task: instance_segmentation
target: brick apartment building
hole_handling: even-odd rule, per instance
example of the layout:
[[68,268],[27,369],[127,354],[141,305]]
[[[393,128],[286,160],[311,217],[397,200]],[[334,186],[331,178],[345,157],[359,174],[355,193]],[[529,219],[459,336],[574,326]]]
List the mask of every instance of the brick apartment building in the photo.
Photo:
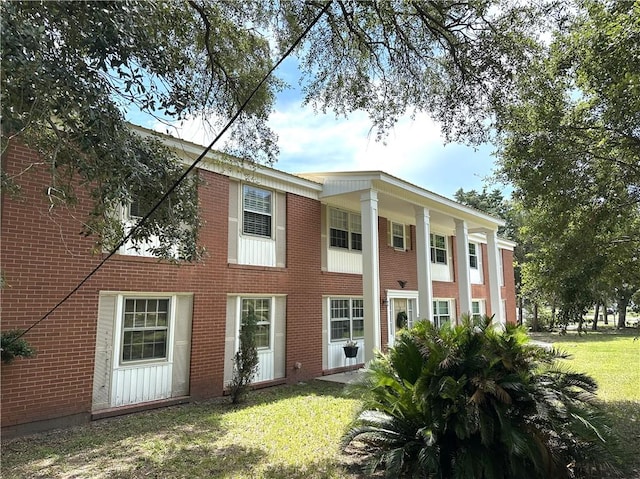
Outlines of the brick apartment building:
[[[220,168],[214,152],[197,169],[202,180],[198,192],[202,224],[199,241],[207,253],[199,263],[171,264],[124,247],[65,304],[25,336],[39,354],[1,367],[2,428],[5,435],[69,425],[131,410],[175,402],[223,395],[232,367],[241,317],[251,307],[259,316],[258,344],[260,360],[258,386],[300,381],[340,371],[347,366],[342,347],[349,338],[360,344],[356,364],[365,363],[375,351],[393,344],[400,315],[410,323],[423,318],[440,323],[454,321],[463,313],[495,315],[496,322],[515,322],[513,243],[496,237],[501,221],[380,171],[294,175],[260,166],[249,175]],[[5,285],[1,293],[2,331],[28,328],[77,285],[104,257],[92,251],[93,241],[79,234],[89,208],[87,195],[76,207],[51,209],[45,194],[50,175],[32,150],[11,144],[2,159],[2,167],[10,176],[20,172],[21,193],[15,197],[3,192],[1,208],[1,267]],[[164,141],[188,159],[202,152],[200,146],[166,137]]]

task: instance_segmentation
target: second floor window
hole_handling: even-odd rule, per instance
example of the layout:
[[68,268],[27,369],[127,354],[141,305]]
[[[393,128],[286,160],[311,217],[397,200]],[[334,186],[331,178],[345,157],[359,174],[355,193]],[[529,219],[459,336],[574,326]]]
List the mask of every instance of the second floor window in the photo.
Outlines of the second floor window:
[[329,226],[330,246],[332,247],[362,251],[362,246],[361,218],[360,214],[343,211],[335,209],[330,209]]
[[395,249],[404,250],[405,248],[405,228],[404,224],[392,222],[392,245]]
[[248,234],[267,237],[271,237],[272,233],[272,192],[251,186],[245,185],[243,189],[243,233]]
[[478,269],[478,256],[477,245],[474,243],[470,243],[468,244],[469,252],[469,256],[470,268],[474,269]]
[[446,237],[441,235],[435,234],[431,234],[430,237],[431,245],[430,249],[431,259],[432,263],[447,265],[447,254]]
[[127,218],[133,220],[138,220],[142,218],[146,212],[142,210],[144,209],[140,200],[136,198],[129,203],[128,207]]

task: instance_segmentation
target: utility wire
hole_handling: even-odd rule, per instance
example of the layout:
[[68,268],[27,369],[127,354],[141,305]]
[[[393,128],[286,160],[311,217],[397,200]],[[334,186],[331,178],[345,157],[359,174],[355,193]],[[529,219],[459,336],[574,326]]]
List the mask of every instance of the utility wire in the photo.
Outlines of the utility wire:
[[28,328],[9,342],[7,346],[16,341],[49,317],[53,313],[72,296],[94,275],[99,271],[102,267],[134,234],[160,206],[181,183],[196,167],[217,142],[221,138],[237,119],[248,104],[258,91],[272,74],[293,51],[320,19],[324,13],[328,10],[333,0],[330,0],[282,56],[263,77],[234,115],[227,123],[214,139],[203,151],[199,156],[190,166],[174,183],[156,203],[153,207],[129,232],[89,274],[81,281],[62,299],[42,317]]

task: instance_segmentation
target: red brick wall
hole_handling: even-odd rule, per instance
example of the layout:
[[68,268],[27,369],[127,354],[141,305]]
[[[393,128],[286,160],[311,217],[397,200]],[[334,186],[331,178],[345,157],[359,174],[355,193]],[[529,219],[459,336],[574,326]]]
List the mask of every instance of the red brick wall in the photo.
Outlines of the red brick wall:
[[501,298],[506,299],[506,321],[515,324],[517,320],[516,317],[516,306],[515,283],[515,275],[513,267],[513,251],[505,250],[501,250],[503,263],[504,285],[501,289]]

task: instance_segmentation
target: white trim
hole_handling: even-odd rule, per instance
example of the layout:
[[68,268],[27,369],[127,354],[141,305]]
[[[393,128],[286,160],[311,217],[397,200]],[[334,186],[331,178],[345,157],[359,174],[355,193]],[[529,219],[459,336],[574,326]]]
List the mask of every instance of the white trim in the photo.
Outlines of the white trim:
[[486,314],[486,299],[482,298],[473,298],[471,303],[472,305],[471,313],[472,317],[475,313],[473,311],[473,306],[476,302],[479,306],[479,310],[478,314],[482,317]]
[[390,290],[386,290],[386,298],[387,302],[386,306],[387,326],[388,335],[387,338],[387,342],[389,346],[394,346],[396,329],[395,321],[396,319],[392,313],[392,304],[394,299],[406,299],[408,305],[410,301],[414,301],[415,307],[414,318],[409,318],[409,321],[413,320],[417,321],[421,319],[419,308],[420,308],[419,299],[419,291],[413,290],[400,290],[392,289]]
[[[397,251],[405,251],[409,250],[407,243],[408,243],[407,238],[407,225],[402,222],[398,222],[391,220],[389,221],[391,230],[390,232],[391,238],[391,246]],[[394,234],[394,226],[402,226],[402,239],[403,243],[402,247],[399,247],[394,244],[394,240],[397,236],[399,238],[400,236]]]

